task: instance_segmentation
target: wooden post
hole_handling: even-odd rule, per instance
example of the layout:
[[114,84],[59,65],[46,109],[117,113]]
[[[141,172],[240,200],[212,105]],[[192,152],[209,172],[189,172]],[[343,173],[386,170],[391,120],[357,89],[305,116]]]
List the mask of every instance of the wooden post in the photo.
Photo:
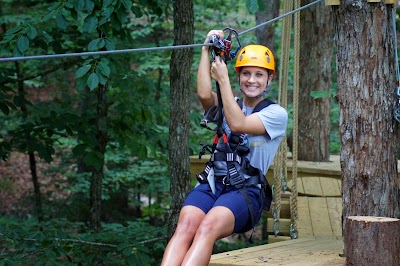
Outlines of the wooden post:
[[388,266],[396,266],[400,265],[400,220],[395,218],[383,217],[359,216],[349,216],[346,223],[345,250],[346,261],[348,265],[360,265],[379,266],[383,265]]
[[340,5],[340,0],[325,0],[325,5]]

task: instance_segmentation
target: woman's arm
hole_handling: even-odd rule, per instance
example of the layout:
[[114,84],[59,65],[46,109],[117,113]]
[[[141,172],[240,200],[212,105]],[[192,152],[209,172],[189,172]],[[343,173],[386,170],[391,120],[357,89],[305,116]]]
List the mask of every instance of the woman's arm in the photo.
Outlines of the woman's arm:
[[225,117],[229,127],[233,132],[237,132],[249,134],[261,135],[266,133],[266,130],[260,118],[256,114],[252,114],[248,116],[245,116],[236,101],[233,93],[229,79],[228,72],[226,65],[221,58],[217,57],[215,61],[212,64],[211,74],[214,79],[219,83],[222,99]]
[[[207,111],[213,106],[217,104],[217,95],[212,90],[212,83],[210,71],[210,61],[209,46],[203,46],[202,48],[201,57],[198,69],[197,82],[197,94],[200,101],[205,111]],[[222,39],[224,35],[223,30],[211,30],[207,35],[204,43],[208,43],[212,35],[219,35]]]

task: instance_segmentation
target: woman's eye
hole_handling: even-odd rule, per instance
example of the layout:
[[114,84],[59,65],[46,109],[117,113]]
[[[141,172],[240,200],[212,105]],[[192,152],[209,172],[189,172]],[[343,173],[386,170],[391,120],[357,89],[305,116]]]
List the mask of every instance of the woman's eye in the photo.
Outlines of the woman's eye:
[[256,76],[258,77],[262,77],[264,75],[261,73],[257,73]]

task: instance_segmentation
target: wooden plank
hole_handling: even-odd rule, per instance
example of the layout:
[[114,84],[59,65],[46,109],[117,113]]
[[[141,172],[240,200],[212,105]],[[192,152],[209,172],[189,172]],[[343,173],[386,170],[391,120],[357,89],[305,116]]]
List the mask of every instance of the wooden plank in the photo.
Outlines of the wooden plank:
[[258,257],[247,260],[241,265],[257,265],[261,262],[268,263],[268,265],[309,265],[320,265],[321,261],[325,258],[329,256],[338,257],[339,250],[335,246],[337,240],[331,239],[328,240],[324,239],[316,239],[316,240],[305,242],[301,245],[288,245],[283,252],[277,252],[277,250],[274,250],[275,252],[260,254]]
[[331,223],[333,234],[334,235],[338,237],[342,237],[342,198],[337,198],[330,197],[326,198],[329,216]]
[[322,190],[323,194],[320,196],[331,197],[341,197],[341,181],[337,179],[328,178],[324,177],[320,177],[320,183]]
[[[279,235],[288,236],[290,236],[290,227],[291,221],[292,220],[288,219],[281,218],[280,220],[279,218],[279,223],[276,223],[275,225],[279,231],[280,232]],[[274,235],[275,234],[274,229],[274,219],[272,218],[268,218],[267,228],[267,232]]]
[[312,226],[314,234],[314,236],[334,236],[328,212],[326,198],[314,197],[309,197],[308,199]]
[[307,197],[298,197],[297,199],[298,211],[298,221],[297,223],[299,238],[302,238],[314,236],[313,228],[312,228],[310,212],[309,208],[308,199]]
[[304,190],[304,194],[307,195],[313,195],[322,196],[323,194],[319,177],[305,177],[301,178],[303,184]]
[[[255,257],[261,253],[262,255],[266,252],[272,252],[272,250],[280,250],[281,248],[284,250],[288,244],[287,242],[293,242],[291,241],[282,241],[284,242],[279,242],[271,244],[261,245],[253,247],[240,249],[222,253],[212,255],[210,262],[210,265],[220,265],[214,263],[224,263],[224,265],[229,265],[229,263],[235,263],[249,259],[247,258]],[[309,241],[309,239],[299,239],[293,240],[297,243],[301,243]]]
[[340,0],[325,0],[325,5],[340,5]]
[[345,259],[338,256],[338,254],[342,252],[343,243],[341,239],[339,240],[332,238],[307,238],[303,239],[299,239],[270,244],[237,250],[213,255],[209,265],[264,265],[262,264],[271,265],[343,265]]

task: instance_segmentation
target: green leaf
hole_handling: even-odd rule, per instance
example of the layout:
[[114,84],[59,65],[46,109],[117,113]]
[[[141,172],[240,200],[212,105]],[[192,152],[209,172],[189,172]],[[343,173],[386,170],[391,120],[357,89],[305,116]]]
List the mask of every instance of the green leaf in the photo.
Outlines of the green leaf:
[[312,91],[311,93],[311,97],[313,97],[315,99],[328,98],[330,96],[330,92],[328,91]]
[[266,1],[264,0],[258,0],[258,3],[259,7],[258,11],[266,11]]
[[84,161],[86,165],[95,167],[98,171],[102,167],[104,158],[102,154],[98,152],[91,151],[83,158],[83,162]]
[[117,251],[121,251],[130,245],[130,243],[125,241],[125,242],[120,243],[117,247],[117,249],[116,247]]
[[103,75],[98,67],[96,70],[97,77],[98,75],[99,82],[100,84],[105,85],[107,83],[108,79],[104,74]]
[[128,257],[128,256],[132,255],[133,251],[132,247],[131,247],[127,246],[129,247],[124,248],[122,252],[124,256]]
[[46,21],[50,19],[56,14],[56,10],[52,10],[46,14],[43,18],[44,21]]
[[131,147],[131,151],[132,155],[137,156],[141,159],[146,159],[147,157],[147,147],[145,145],[138,143],[133,144],[132,142]]
[[108,64],[101,62],[100,63],[98,66],[98,67],[103,75],[107,77],[109,77],[111,71],[108,65]]
[[18,39],[17,44],[18,50],[22,53],[24,53],[29,47],[29,40],[27,36],[23,35]]
[[84,76],[91,68],[91,66],[90,65],[86,65],[81,67],[76,71],[75,76],[75,78],[80,78]]
[[90,89],[90,91],[92,91],[99,85],[99,81],[98,77],[96,73],[91,73],[88,78],[87,83],[87,84]]
[[82,11],[85,5],[85,4],[84,0],[75,0],[74,7],[74,8],[78,13]]
[[88,13],[92,13],[95,5],[93,1],[94,0],[85,0],[85,8]]
[[249,13],[251,14],[255,14],[259,9],[258,1],[256,0],[246,0],[246,7]]
[[103,7],[107,7],[111,5],[113,2],[113,0],[104,0],[103,3]]
[[33,27],[29,27],[28,32],[27,30],[27,34],[28,38],[32,40],[33,39],[37,36],[37,30]]
[[13,54],[12,52],[13,57],[19,57],[23,56],[23,55],[18,48],[18,47],[15,46],[13,50]]
[[129,10],[131,9],[132,5],[132,1],[130,0],[121,0],[121,2],[126,9]]
[[88,44],[88,50],[91,51],[95,51],[99,49],[99,43],[101,39],[102,38],[98,38],[93,40]]
[[68,22],[64,15],[62,13],[58,13],[56,17],[56,21],[58,28],[63,29],[63,30],[67,28],[68,24]]
[[114,43],[113,43],[110,41],[106,39],[105,40],[105,45],[107,50],[110,51],[115,50],[115,46]]
[[80,158],[82,156],[86,153],[86,149],[89,147],[85,144],[80,144],[76,146],[72,149],[73,153],[76,157]]
[[13,102],[17,107],[21,107],[23,105],[32,105],[32,103],[25,98],[25,97],[21,95],[18,95],[14,97]]
[[84,21],[84,30],[89,33],[94,32],[98,24],[98,22],[97,17],[93,15],[90,15],[86,17]]

